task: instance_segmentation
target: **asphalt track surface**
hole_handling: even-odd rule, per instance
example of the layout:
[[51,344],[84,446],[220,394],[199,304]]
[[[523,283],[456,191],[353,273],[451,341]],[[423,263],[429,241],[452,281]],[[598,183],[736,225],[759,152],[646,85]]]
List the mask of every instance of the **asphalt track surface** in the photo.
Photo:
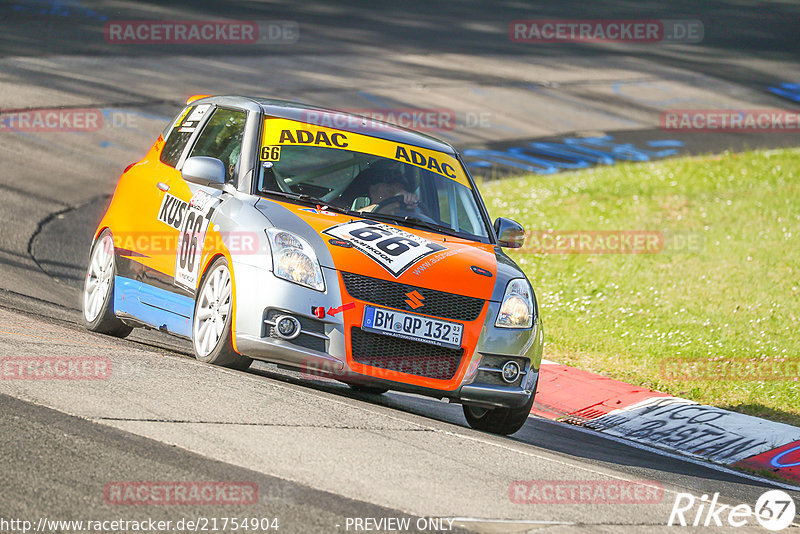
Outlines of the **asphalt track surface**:
[[[798,80],[797,28],[800,6],[791,2],[689,2],[618,2],[501,3],[275,3],[9,2],[0,5],[0,107],[4,110],[71,106],[103,109],[107,120],[98,132],[0,132],[0,356],[100,356],[110,358],[112,374],[103,381],[0,381],[0,517],[7,519],[169,519],[236,516],[279,517],[282,532],[347,532],[347,517],[458,517],[454,525],[479,532],[657,532],[665,529],[676,493],[719,494],[721,503],[753,503],[770,483],[625,445],[569,426],[532,418],[516,435],[506,439],[469,430],[458,406],[407,395],[363,396],[337,384],[258,364],[244,373],[197,364],[184,343],[158,333],[137,331],[127,341],[94,335],[79,327],[79,288],[92,231],[123,167],[139,158],[190,93],[234,93],[273,96],[347,109],[422,107],[455,109],[460,124],[440,135],[460,147],[490,147],[588,132],[635,140],[658,132],[658,112],[668,108],[792,108],[791,104],[766,91],[769,86]],[[704,21],[705,39],[695,44],[523,45],[508,40],[509,21],[536,18],[690,18]],[[192,20],[201,17],[296,22],[301,32],[295,44],[173,46],[111,45],[103,40],[103,24],[116,19]],[[259,504],[245,506],[119,506],[104,501],[103,487],[115,481],[250,481],[259,487]],[[655,481],[665,489],[661,502],[650,504],[514,504],[509,498],[509,485],[518,480]],[[685,153],[797,144],[796,135],[687,136]],[[490,119],[478,127],[468,127],[465,118],[482,114]]]

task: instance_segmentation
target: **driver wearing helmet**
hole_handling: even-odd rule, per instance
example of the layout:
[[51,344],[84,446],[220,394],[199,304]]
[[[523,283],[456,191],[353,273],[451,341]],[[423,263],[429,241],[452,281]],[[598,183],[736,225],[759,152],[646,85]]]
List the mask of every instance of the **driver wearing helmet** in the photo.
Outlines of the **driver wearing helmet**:
[[408,190],[410,188],[400,169],[395,164],[388,162],[380,161],[374,163],[359,173],[340,197],[338,204],[354,211],[373,211],[382,202],[395,197],[402,197],[381,207],[382,212],[390,213],[403,208],[410,210],[417,209],[419,200],[418,195]]
[[381,179],[381,181],[370,184],[368,190],[368,196],[370,204],[360,209],[359,211],[373,211],[381,202],[393,197],[402,196],[402,203],[399,199],[395,206],[396,207],[402,206],[413,211],[418,205],[419,200],[417,194],[407,191],[405,181],[398,173],[393,175],[384,175]]

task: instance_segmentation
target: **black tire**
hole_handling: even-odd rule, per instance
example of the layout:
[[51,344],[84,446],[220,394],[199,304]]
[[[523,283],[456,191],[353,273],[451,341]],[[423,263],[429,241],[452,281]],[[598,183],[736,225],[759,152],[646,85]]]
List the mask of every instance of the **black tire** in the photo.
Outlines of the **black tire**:
[[[112,234],[109,230],[104,230],[95,241],[90,252],[89,264],[85,278],[82,302],[83,319],[85,327],[94,332],[110,335],[121,338],[128,336],[133,329],[115,316],[113,304],[114,300],[114,286],[116,271],[114,249]],[[101,262],[105,268],[98,272],[98,267]],[[90,289],[90,283],[96,290]]]
[[528,419],[535,397],[535,390],[526,404],[518,408],[498,408],[490,409],[465,405],[462,406],[465,417],[470,427],[474,429],[501,435],[510,435],[520,430]]
[[369,386],[358,384],[348,384],[348,386],[356,392],[369,394],[380,395],[390,391],[386,388],[379,387]]
[[198,311],[204,302],[209,302],[203,300],[208,284],[212,283],[212,276],[221,268],[225,270],[232,284],[232,276],[227,261],[224,257],[220,257],[212,262],[204,274],[198,289],[195,305],[192,328],[192,343],[195,356],[197,360],[207,363],[233,369],[242,370],[249,368],[253,360],[238,353],[233,349],[231,328],[233,311],[232,300],[232,293],[227,297],[228,310],[223,320],[222,331],[210,351],[205,351],[206,347],[198,347],[199,340]]

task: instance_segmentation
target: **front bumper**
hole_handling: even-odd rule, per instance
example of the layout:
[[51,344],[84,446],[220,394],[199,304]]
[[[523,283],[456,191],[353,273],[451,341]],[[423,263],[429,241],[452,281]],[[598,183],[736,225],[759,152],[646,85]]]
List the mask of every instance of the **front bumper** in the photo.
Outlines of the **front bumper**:
[[[487,302],[478,334],[473,337],[478,340],[474,350],[466,348],[458,373],[445,387],[444,381],[422,380],[416,376],[355,364],[356,371],[347,356],[345,329],[360,325],[363,305],[349,315],[344,313],[319,319],[310,314],[313,307],[334,308],[342,304],[342,295],[349,297],[340,289],[338,271],[323,268],[327,286],[324,293],[305,288],[278,278],[268,271],[241,264],[236,271],[236,287],[248,289],[237,291],[235,345],[238,352],[252,358],[294,368],[311,376],[324,376],[344,382],[385,388],[487,407],[518,407],[524,405],[535,392],[542,352],[542,330],[539,318],[532,328],[516,330],[496,328],[494,324],[500,304],[492,301]],[[267,309],[289,313],[305,321],[316,321],[316,339],[324,338],[324,342],[302,345],[270,336],[264,322]],[[496,367],[509,359],[517,361],[524,374],[512,384],[502,383],[487,367]]]
[[525,405],[535,391],[538,380],[538,372],[536,372],[533,381],[533,388],[529,390],[518,387],[509,387],[480,384],[466,385],[461,388],[459,401],[466,404],[489,407],[499,407],[516,408]]

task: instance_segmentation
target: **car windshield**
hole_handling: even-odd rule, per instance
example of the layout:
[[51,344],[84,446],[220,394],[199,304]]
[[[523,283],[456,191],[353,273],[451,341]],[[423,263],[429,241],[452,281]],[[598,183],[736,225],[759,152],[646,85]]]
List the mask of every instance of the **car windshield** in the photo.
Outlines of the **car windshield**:
[[307,125],[279,130],[267,119],[273,138],[268,137],[269,129],[262,146],[257,188],[261,194],[296,198],[308,200],[317,199],[326,205],[358,213],[365,217],[452,234],[484,242],[488,241],[488,232],[474,193],[457,159],[447,154],[361,135]]

